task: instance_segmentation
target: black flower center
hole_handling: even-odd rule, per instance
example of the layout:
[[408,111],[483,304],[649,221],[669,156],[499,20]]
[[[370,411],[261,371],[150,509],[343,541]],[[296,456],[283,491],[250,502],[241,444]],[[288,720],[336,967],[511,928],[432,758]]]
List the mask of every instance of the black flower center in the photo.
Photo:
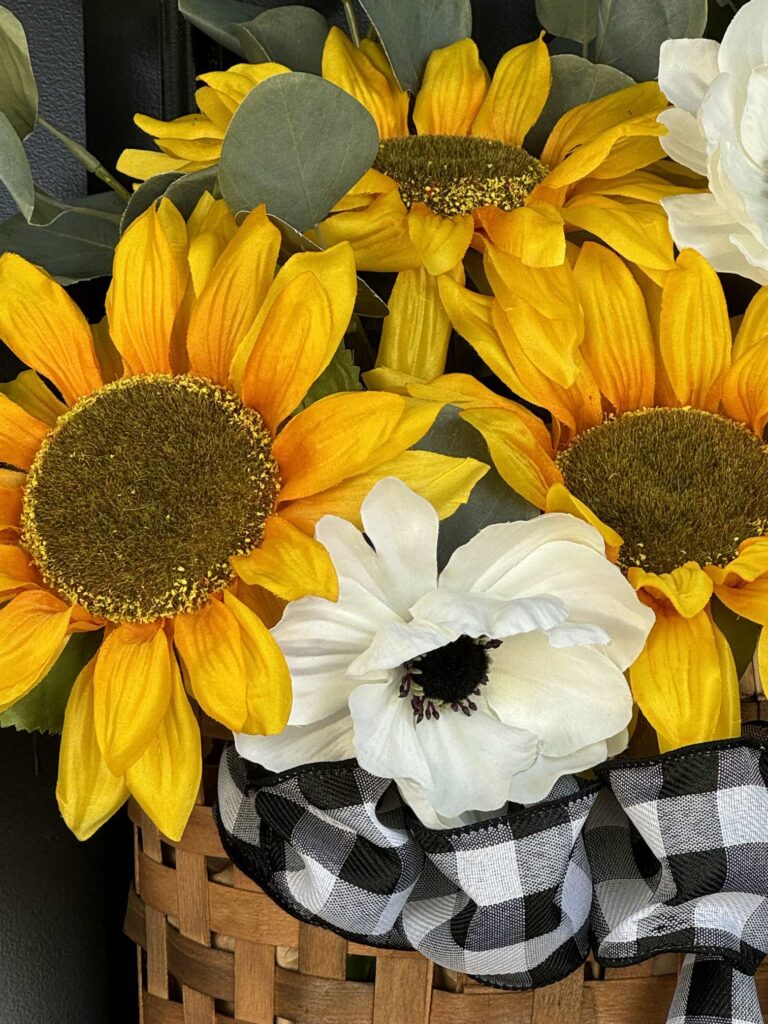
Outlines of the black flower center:
[[148,621],[196,609],[234,580],[230,557],[248,553],[261,543],[266,519],[272,513],[279,486],[278,468],[272,453],[272,438],[259,416],[232,393],[206,379],[191,376],[149,375],[118,380],[81,399],[58,423],[39,450],[29,474],[24,496],[22,541],[38,565],[48,585],[93,614],[113,621]]
[[413,135],[383,140],[373,167],[397,181],[403,202],[409,207],[416,202],[424,203],[436,214],[446,217],[469,213],[481,207],[494,206],[507,211],[523,206],[529,194],[548,175],[547,167],[523,149],[495,140],[476,137],[431,135]]
[[690,408],[670,409],[658,408],[636,411],[614,417],[576,437],[568,449],[557,458],[567,488],[624,539],[619,561],[623,568],[638,566],[655,573],[670,572],[689,561],[724,566],[735,556],[742,540],[768,533],[768,447],[746,427],[719,415]]
[[439,719],[440,713],[439,709],[447,707],[468,715],[478,707],[470,697],[479,695],[481,686],[487,683],[490,664],[489,650],[500,646],[500,641],[483,638],[477,639],[463,635],[456,640],[406,663],[400,689],[400,697],[411,696],[411,704],[418,723],[425,717]]

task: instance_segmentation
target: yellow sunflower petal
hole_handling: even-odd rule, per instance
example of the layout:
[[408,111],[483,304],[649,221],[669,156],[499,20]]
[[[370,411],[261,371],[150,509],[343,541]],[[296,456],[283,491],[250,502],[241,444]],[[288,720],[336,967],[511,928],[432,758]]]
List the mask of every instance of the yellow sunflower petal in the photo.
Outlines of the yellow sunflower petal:
[[223,601],[213,600],[194,614],[178,616],[174,622],[174,639],[184,664],[190,687],[196,700],[208,715],[236,732],[269,734],[281,731],[286,724],[291,706],[291,689],[290,676],[279,648],[266,627],[257,616],[228,592]]
[[343,31],[336,27],[332,27],[326,40],[322,60],[322,74],[325,79],[332,82],[359,101],[372,115],[382,139],[409,134],[403,102],[386,77],[361,50],[355,47]]
[[713,592],[713,581],[696,562],[689,562],[669,573],[655,574],[638,567],[631,567],[628,571],[628,579],[636,590],[648,593],[655,599],[660,599],[671,604],[677,614],[685,618],[691,618],[697,615],[707,607]]
[[342,244],[324,252],[299,254],[291,258],[278,274],[266,297],[256,320],[235,356],[231,372],[235,381],[241,365],[242,375],[238,382],[244,402],[257,410],[274,433],[280,423],[297,408],[314,382],[327,366],[339,346],[350,323],[357,292],[354,258],[350,245]]
[[112,280],[106,302],[110,333],[123,359],[127,373],[171,373],[170,346],[175,319],[185,293],[188,272],[186,227],[182,216],[167,199],[163,199],[157,211],[152,206],[131,224],[119,242],[115,252]]
[[450,515],[467,500],[474,486],[488,472],[488,465],[471,458],[455,458],[424,451],[405,451],[392,459],[378,465],[371,471],[351,478],[323,492],[291,502],[281,509],[281,516],[307,534],[312,534],[318,520],[325,515],[336,515],[349,521],[361,528],[360,509],[363,501],[377,481],[392,476],[397,477],[432,504],[442,519]]
[[740,357],[736,358],[725,376],[722,389],[722,407],[727,416],[734,420],[744,423],[750,427],[758,437],[762,437],[768,418],[768,337],[746,347]]
[[716,738],[725,738],[738,737],[741,733],[741,706],[739,681],[733,654],[726,638],[712,621],[713,636],[720,664],[722,699],[719,718],[715,732]]
[[216,139],[220,141],[224,139],[224,132],[203,115],[197,114],[189,115],[170,121],[164,121],[138,112],[134,117],[134,122],[140,130],[156,139],[171,140],[183,140]]
[[438,376],[444,371],[451,331],[451,323],[442,303],[437,282],[424,268],[400,272],[397,277],[389,301],[389,315],[384,319],[377,361],[379,366],[425,380]]
[[165,153],[152,150],[144,150],[128,148],[123,151],[117,161],[116,167],[119,172],[138,181],[143,181],[157,174],[172,172],[180,172],[184,173],[202,169],[204,165],[196,164],[192,161],[172,157]]
[[220,96],[230,98],[237,106],[256,85],[276,75],[289,73],[290,69],[281,64],[273,62],[265,62],[260,64],[249,64],[243,63],[237,64],[224,71],[207,72],[197,77],[207,85],[214,89]]
[[[7,600],[10,593],[16,591],[39,586],[41,581],[38,572],[28,554],[15,543],[0,543],[0,599]],[[7,491],[3,487],[2,492]]]
[[28,590],[17,595],[0,610],[0,712],[5,710],[32,689],[48,672],[64,649],[70,624],[71,608],[52,594],[39,590]]
[[693,250],[683,250],[674,268],[667,277],[663,292],[660,328],[660,353],[669,382],[680,405],[712,411],[718,410],[723,380],[730,364],[731,334],[727,308],[721,284],[716,273],[703,257]]
[[558,267],[565,261],[566,243],[563,218],[558,208],[548,203],[529,202],[526,206],[509,211],[504,211],[494,207],[484,208],[476,212],[478,219],[492,243],[502,251],[516,257],[529,267]]
[[487,94],[472,127],[473,135],[502,141],[515,146],[521,146],[528,131],[539,118],[547,98],[551,82],[551,74],[549,53],[544,41],[540,38],[530,43],[516,47],[504,55],[496,68]]
[[102,378],[105,383],[113,381],[122,376],[123,366],[121,357],[109,333],[108,317],[104,316],[98,323],[91,325],[91,330],[94,347]]
[[232,564],[239,577],[249,584],[257,584],[281,598],[288,601],[311,595],[334,601],[338,598],[338,583],[336,571],[327,551],[319,542],[308,536],[277,514],[267,520],[262,544],[247,555],[233,558]]
[[734,360],[740,358],[750,347],[768,336],[768,287],[762,287],[754,296],[747,307],[735,338],[732,355]]
[[130,792],[157,827],[173,841],[180,841],[198,794],[202,773],[201,743],[199,729],[185,692],[175,658],[170,658],[170,700],[165,714],[144,752],[127,770],[125,778]]
[[657,733],[662,751],[721,738],[718,732],[723,726],[721,711],[728,680],[723,678],[719,647],[715,640],[712,624],[706,610],[687,619],[672,610],[662,612],[657,611],[657,617],[643,651],[630,670],[630,685],[638,706]]
[[65,412],[67,407],[57,399],[37,373],[33,370],[25,370],[12,381],[0,383],[0,392],[27,412],[32,416],[49,426],[53,427],[59,417]]
[[588,242],[583,245],[574,270],[574,274],[585,319],[585,335],[581,352],[602,392],[618,413],[653,405],[655,383],[655,352],[653,336],[643,296],[633,277],[621,259],[603,246]]
[[14,253],[5,253],[0,258],[0,336],[19,359],[54,383],[68,404],[72,404],[81,396],[98,388],[102,382],[88,324],[82,313],[61,286],[40,269]]
[[197,204],[187,223],[189,242],[188,259],[193,296],[200,296],[224,251],[237,235],[237,224],[224,200],[214,200],[210,193],[205,192]]
[[623,542],[620,535],[596,516],[589,507],[569,492],[563,483],[555,483],[548,491],[544,508],[546,512],[555,512],[573,515],[581,519],[598,530],[606,543],[606,553],[609,559],[615,562]]
[[421,86],[416,97],[413,114],[414,123],[419,134],[444,135],[468,135],[485,98],[488,88],[488,74],[480,59],[477,44],[468,38],[459,40],[449,46],[433,51],[427,62]]
[[121,776],[144,752],[152,740],[167,710],[171,694],[171,657],[167,639],[159,623],[140,624],[123,622],[106,637],[97,654],[94,681],[94,720],[100,748],[111,772]]
[[229,378],[229,369],[236,349],[252,325],[272,282],[280,246],[280,231],[267,219],[266,208],[262,205],[251,212],[234,235],[213,268],[193,308],[187,333],[187,348],[191,372],[208,378],[219,384],[226,384]]
[[666,215],[662,209],[647,203],[622,202],[601,196],[584,195],[576,198],[564,207],[562,213],[566,223],[592,234],[628,260],[644,267],[666,272],[674,266],[673,244],[669,231]]
[[430,274],[437,275],[451,271],[462,261],[472,241],[474,230],[474,221],[471,215],[458,215],[450,218],[436,215],[424,203],[414,203],[409,211],[407,225],[411,240],[424,266]]
[[349,478],[371,471],[380,464],[390,460],[422,438],[436,418],[440,406],[379,392],[335,394],[312,404],[289,422],[277,438],[273,451],[279,465],[283,484],[278,500],[279,504],[326,490]]
[[122,805],[128,797],[128,789],[123,777],[113,775],[103,758],[96,737],[93,712],[93,680],[95,659],[92,659],[81,671],[69,696],[64,719],[59,760],[56,794],[59,808],[65,822],[79,840],[86,840],[102,826]]
[[29,469],[41,444],[50,431],[49,426],[31,415],[0,392],[0,461],[20,469]]
[[9,470],[0,470],[0,532],[11,530],[16,533],[20,532],[20,521],[21,517],[23,488],[26,477],[22,474]]
[[408,231],[408,213],[398,191],[392,191],[380,196],[364,209],[333,214],[320,225],[324,243],[329,246],[345,241],[351,243],[358,269],[366,271],[391,272],[418,268],[422,263]]
[[754,538],[742,544],[737,557],[723,567],[715,566],[707,566],[705,570],[714,584],[714,592],[718,599],[736,614],[764,626],[768,626],[768,538]]

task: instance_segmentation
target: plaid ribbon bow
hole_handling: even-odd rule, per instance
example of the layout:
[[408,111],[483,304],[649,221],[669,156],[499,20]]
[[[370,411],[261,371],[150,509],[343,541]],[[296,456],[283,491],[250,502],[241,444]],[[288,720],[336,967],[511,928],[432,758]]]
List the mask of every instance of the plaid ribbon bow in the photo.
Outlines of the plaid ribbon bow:
[[670,1024],[757,1024],[762,1021],[753,976],[768,948],[768,729],[750,729],[743,739],[704,744],[643,761],[610,762],[599,771],[610,788],[600,794],[584,833],[595,889],[591,926],[600,963],[617,967],[639,962],[662,952],[674,951],[687,953],[669,1018]]
[[496,819],[452,830],[427,830],[406,810],[393,783],[366,773],[354,761],[312,765],[277,775],[261,774],[229,746],[220,764],[217,815],[222,841],[232,861],[259,884],[290,914],[371,946],[418,950],[438,964],[474,976],[486,984],[507,988],[528,988],[547,984],[565,977],[582,963],[588,951],[588,929],[592,887],[581,831],[601,787],[564,778],[547,801],[532,808],[512,809]]

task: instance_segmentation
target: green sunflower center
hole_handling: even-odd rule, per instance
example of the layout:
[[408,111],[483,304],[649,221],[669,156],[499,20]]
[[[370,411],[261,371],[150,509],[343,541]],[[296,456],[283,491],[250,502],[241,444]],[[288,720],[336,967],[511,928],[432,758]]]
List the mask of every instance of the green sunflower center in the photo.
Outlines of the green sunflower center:
[[624,413],[579,435],[557,459],[568,489],[625,539],[618,559],[624,568],[638,566],[655,573],[670,572],[690,560],[702,564],[726,565],[735,555],[742,540],[768,533],[768,446],[742,425],[712,413],[689,408],[658,409]]
[[47,584],[73,602],[106,619],[142,622],[193,610],[234,580],[230,557],[252,551],[261,542],[267,517],[272,513],[279,486],[278,468],[272,453],[272,439],[257,412],[245,407],[232,392],[195,376],[146,375],[116,381],[83,398],[62,417],[37,454],[25,487],[21,540],[38,565]]
[[424,203],[436,214],[446,217],[469,213],[481,207],[494,206],[507,211],[523,206],[528,195],[544,178],[548,172],[546,166],[522,149],[494,140],[473,137],[432,135],[413,135],[382,140],[373,168],[394,179],[398,184],[403,203],[409,207],[416,202]]

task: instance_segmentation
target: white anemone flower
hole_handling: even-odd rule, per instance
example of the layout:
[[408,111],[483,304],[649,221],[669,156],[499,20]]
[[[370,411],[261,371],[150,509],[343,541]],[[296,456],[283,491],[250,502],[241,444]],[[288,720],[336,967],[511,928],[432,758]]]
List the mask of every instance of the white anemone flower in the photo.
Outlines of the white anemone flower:
[[720,44],[709,39],[673,39],[663,42],[660,52],[659,85],[674,107],[658,116],[670,133],[659,139],[668,156],[708,178],[709,192],[668,197],[661,201],[668,215],[671,234],[678,248],[692,247],[707,259],[717,271],[735,273],[763,285],[768,283],[768,0],[752,0],[736,13]]
[[654,619],[619,570],[605,558],[603,541],[596,529],[567,514],[548,514],[529,521],[490,525],[457,550],[439,575],[437,563],[438,517],[432,506],[397,479],[387,477],[373,488],[361,507],[365,535],[349,522],[328,515],[317,524],[316,536],[329,551],[339,576],[340,594],[337,602],[311,597],[289,604],[273,632],[286,657],[294,687],[293,706],[286,731],[274,736],[236,735],[239,754],[275,772],[306,763],[354,759],[371,774],[395,780],[403,797],[427,827],[449,827],[504,809],[507,802],[532,803],[547,797],[558,777],[591,768],[625,747],[633,700],[623,673],[641,652]]

